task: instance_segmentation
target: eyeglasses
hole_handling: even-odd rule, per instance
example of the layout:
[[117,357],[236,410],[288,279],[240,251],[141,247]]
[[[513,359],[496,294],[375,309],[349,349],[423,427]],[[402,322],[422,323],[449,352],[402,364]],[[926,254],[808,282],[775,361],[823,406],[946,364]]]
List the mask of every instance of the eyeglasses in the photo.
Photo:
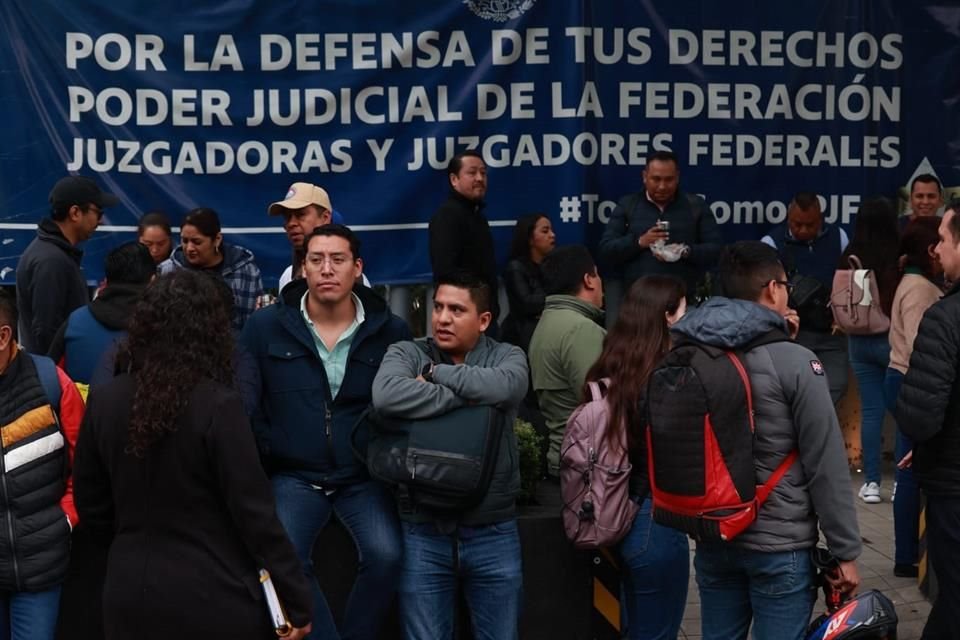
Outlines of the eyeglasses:
[[788,295],[792,293],[796,285],[788,281],[776,280],[775,279],[767,282],[760,288],[764,288],[771,282],[784,287],[787,291]]
[[102,219],[104,212],[103,210],[96,206],[91,204],[86,207],[85,212],[89,213],[92,212],[96,214],[98,221]]
[[329,263],[333,269],[339,269],[353,262],[348,255],[338,253],[327,256],[319,254],[308,254],[305,263],[311,267],[320,268]]

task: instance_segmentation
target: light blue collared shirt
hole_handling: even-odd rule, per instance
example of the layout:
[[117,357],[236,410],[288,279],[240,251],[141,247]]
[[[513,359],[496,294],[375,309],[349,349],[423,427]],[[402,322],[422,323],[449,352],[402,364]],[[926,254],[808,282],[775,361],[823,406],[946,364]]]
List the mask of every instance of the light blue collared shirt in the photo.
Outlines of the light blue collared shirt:
[[301,298],[300,308],[302,317],[314,341],[319,356],[324,366],[332,398],[336,397],[344,377],[352,340],[358,329],[365,319],[365,312],[361,301],[354,293],[350,293],[357,312],[354,320],[339,337],[332,350],[328,350],[324,342],[317,331],[307,312],[307,293]]

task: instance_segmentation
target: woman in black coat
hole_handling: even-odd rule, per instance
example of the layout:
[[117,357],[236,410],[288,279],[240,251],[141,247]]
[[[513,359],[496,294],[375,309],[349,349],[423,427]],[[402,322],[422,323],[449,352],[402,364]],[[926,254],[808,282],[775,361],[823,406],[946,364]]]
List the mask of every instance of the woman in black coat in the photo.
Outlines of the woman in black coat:
[[230,319],[209,279],[188,270],[179,270],[152,283],[135,310],[120,357],[129,358],[130,370],[95,390],[90,399],[75,455],[74,482],[77,508],[88,529],[112,538],[103,593],[105,638],[202,638],[262,639],[274,636],[258,577],[258,568],[268,569],[294,630],[290,638],[300,638],[310,630],[312,598],[295,552],[277,516],[269,482],[261,468],[253,436],[239,396],[232,389]]
[[503,272],[503,279],[509,303],[509,314],[504,322],[502,336],[504,341],[519,346],[527,353],[532,334],[543,310],[545,299],[540,264],[544,257],[555,247],[555,236],[549,219],[545,214],[535,213],[520,218],[515,227],[511,249],[510,259]]

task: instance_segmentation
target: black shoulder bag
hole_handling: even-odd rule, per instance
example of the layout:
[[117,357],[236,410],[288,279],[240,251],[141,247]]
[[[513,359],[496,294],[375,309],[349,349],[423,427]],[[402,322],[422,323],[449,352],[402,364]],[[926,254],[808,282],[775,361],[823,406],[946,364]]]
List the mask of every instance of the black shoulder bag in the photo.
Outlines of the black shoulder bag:
[[[483,405],[470,405],[428,418],[416,419],[380,415],[370,406],[354,426],[353,441],[361,424],[366,423],[369,429],[369,439],[365,455],[355,451],[365,461],[371,476],[392,488],[398,496],[402,510],[424,510],[441,513],[466,510],[478,505],[487,493],[496,464],[502,432],[506,428],[507,414],[498,407]],[[444,361],[432,340],[423,348],[435,363]]]
[[792,287],[789,299],[789,306],[798,312],[801,328],[821,332],[830,332],[833,324],[833,316],[829,307],[830,297],[830,289],[815,278],[801,274],[797,269],[795,259],[793,246],[784,239],[784,249],[782,254],[786,260],[785,268]]

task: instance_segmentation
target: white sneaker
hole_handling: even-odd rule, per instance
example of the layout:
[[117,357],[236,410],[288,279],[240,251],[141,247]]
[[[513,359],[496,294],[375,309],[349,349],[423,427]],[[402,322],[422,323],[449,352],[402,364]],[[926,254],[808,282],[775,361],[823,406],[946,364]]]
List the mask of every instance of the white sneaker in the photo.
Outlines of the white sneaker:
[[864,503],[871,504],[880,503],[882,500],[880,494],[880,488],[877,482],[864,483],[859,492],[859,496],[863,501]]

